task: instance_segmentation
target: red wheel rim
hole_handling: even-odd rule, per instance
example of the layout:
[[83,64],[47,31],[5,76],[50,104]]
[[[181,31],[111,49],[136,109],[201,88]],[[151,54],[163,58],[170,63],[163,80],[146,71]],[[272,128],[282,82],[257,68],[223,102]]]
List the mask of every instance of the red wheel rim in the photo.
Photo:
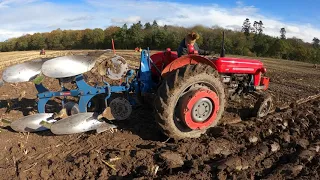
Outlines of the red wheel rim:
[[181,114],[181,118],[190,129],[204,129],[210,127],[214,122],[217,116],[217,113],[219,109],[219,99],[216,93],[208,89],[201,89],[196,91],[192,91],[188,93],[182,97]]

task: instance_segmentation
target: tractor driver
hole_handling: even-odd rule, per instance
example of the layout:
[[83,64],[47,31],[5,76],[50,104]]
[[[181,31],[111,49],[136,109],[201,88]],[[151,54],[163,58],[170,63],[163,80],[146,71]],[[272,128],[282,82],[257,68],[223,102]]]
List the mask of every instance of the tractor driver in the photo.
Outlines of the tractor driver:
[[207,55],[211,54],[213,52],[203,50],[199,48],[198,44],[196,42],[197,39],[199,39],[199,34],[198,34],[194,32],[190,32],[192,33],[188,33],[186,37],[182,40],[180,44],[177,53],[178,51],[178,57],[180,57],[184,55],[192,54]]

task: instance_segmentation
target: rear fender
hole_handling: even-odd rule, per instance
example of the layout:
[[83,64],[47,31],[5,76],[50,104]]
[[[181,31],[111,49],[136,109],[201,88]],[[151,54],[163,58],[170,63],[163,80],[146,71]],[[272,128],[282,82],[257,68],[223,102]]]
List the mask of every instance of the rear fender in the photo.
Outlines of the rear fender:
[[215,69],[217,69],[214,63],[210,60],[204,57],[197,55],[186,55],[188,56],[183,56],[179,58],[176,59],[166,66],[163,70],[161,74],[162,77],[164,77],[169,73],[173,71],[186,65],[194,64],[198,64],[201,63],[209,65]]

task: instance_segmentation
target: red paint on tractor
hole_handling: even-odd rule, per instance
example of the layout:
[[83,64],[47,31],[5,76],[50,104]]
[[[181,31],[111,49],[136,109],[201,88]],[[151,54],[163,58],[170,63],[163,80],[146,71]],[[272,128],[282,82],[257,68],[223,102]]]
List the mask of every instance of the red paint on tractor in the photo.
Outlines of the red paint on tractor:
[[260,85],[261,73],[265,73],[266,69],[264,68],[263,63],[258,60],[252,59],[233,58],[227,57],[224,57],[213,60],[213,62],[216,66],[219,73],[230,74],[253,74],[254,76],[254,86],[258,86]]
[[267,90],[269,86],[269,84],[270,78],[268,77],[262,77],[261,80],[261,85],[264,86],[264,90]]
[[[216,93],[208,89],[198,89],[200,90],[194,92],[188,99],[182,101],[181,112],[181,116],[184,121],[189,128],[194,129],[201,129],[208,128],[215,120],[217,116],[217,113],[219,109],[219,99]],[[193,120],[192,115],[192,110],[194,106],[201,98],[208,98],[212,101],[213,105],[213,109],[211,114],[208,119],[202,122],[197,122]]]
[[[230,57],[222,57],[213,59],[209,59],[205,57],[195,54],[191,54],[183,56],[178,58],[176,52],[171,52],[170,50],[165,52],[160,52],[152,55],[151,58],[154,62],[160,71],[162,71],[161,76],[165,76],[166,74],[182,67],[186,65],[192,64],[196,64],[201,63],[209,65],[215,69],[222,74],[250,74],[254,75],[254,86],[259,86],[262,74],[266,72],[266,67],[265,69],[261,61],[253,59],[234,58]],[[157,75],[156,69],[152,66],[151,70],[153,75]],[[192,47],[189,47],[188,51],[192,51]]]
[[210,60],[204,57],[197,55],[185,55],[187,56],[182,56],[176,59],[166,66],[163,70],[161,75],[164,76],[168,73],[173,71],[186,65],[191,64],[196,64],[201,63],[209,65],[215,69],[216,69],[216,67],[214,63]]
[[212,60],[213,62],[216,66],[219,73],[223,73],[246,74],[256,74],[257,71],[264,71],[263,63],[258,60],[251,59],[233,58],[226,57],[222,57],[215,60]]
[[[173,61],[178,58],[177,52],[172,52],[170,48],[167,48],[165,52],[159,52],[152,55],[150,57],[158,69],[161,71],[169,64]],[[151,70],[153,75],[159,75],[155,67],[153,66],[151,66]]]
[[259,69],[254,75],[254,86],[259,86],[260,84],[261,77],[261,73]]

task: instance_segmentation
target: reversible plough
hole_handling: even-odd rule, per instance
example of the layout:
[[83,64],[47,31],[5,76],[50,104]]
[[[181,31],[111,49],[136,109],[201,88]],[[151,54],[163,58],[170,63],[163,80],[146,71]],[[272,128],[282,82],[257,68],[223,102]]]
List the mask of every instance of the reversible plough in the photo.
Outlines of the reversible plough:
[[[129,118],[133,107],[143,102],[144,97],[153,97],[153,103],[155,114],[155,119],[165,135],[177,139],[198,137],[211,127],[216,126],[224,113],[227,101],[234,98],[252,95],[258,99],[252,112],[254,116],[263,117],[271,110],[272,102],[271,98],[266,92],[270,79],[262,75],[267,71],[259,60],[255,60],[225,57],[224,45],[219,58],[210,58],[198,55],[189,45],[189,54],[178,58],[177,53],[167,49],[163,52],[159,52],[151,55],[149,49],[141,50],[140,63],[139,69],[128,69],[128,64],[123,57],[115,55],[107,65],[99,66],[100,75],[106,76],[112,80],[121,80],[121,84],[113,85],[103,80],[103,85],[90,85],[86,82],[83,74],[91,70],[96,64],[96,59],[87,55],[76,55],[59,57],[47,60],[39,59],[12,66],[4,70],[2,78],[5,83],[16,83],[30,81],[38,82],[34,85],[38,93],[38,114],[29,115],[14,121],[10,125],[13,130],[21,132],[36,132],[50,129],[53,134],[68,134],[79,133],[94,130],[102,132],[115,126],[107,122],[113,120],[124,120]],[[57,116],[54,112],[48,112],[46,106],[49,100],[56,97],[62,97],[61,111],[66,115],[62,118]],[[61,86],[60,91],[51,91],[40,82],[34,81],[44,76],[58,79]],[[65,88],[64,83],[75,83],[76,88],[72,89]],[[69,96],[78,98],[77,102],[66,100]]]

